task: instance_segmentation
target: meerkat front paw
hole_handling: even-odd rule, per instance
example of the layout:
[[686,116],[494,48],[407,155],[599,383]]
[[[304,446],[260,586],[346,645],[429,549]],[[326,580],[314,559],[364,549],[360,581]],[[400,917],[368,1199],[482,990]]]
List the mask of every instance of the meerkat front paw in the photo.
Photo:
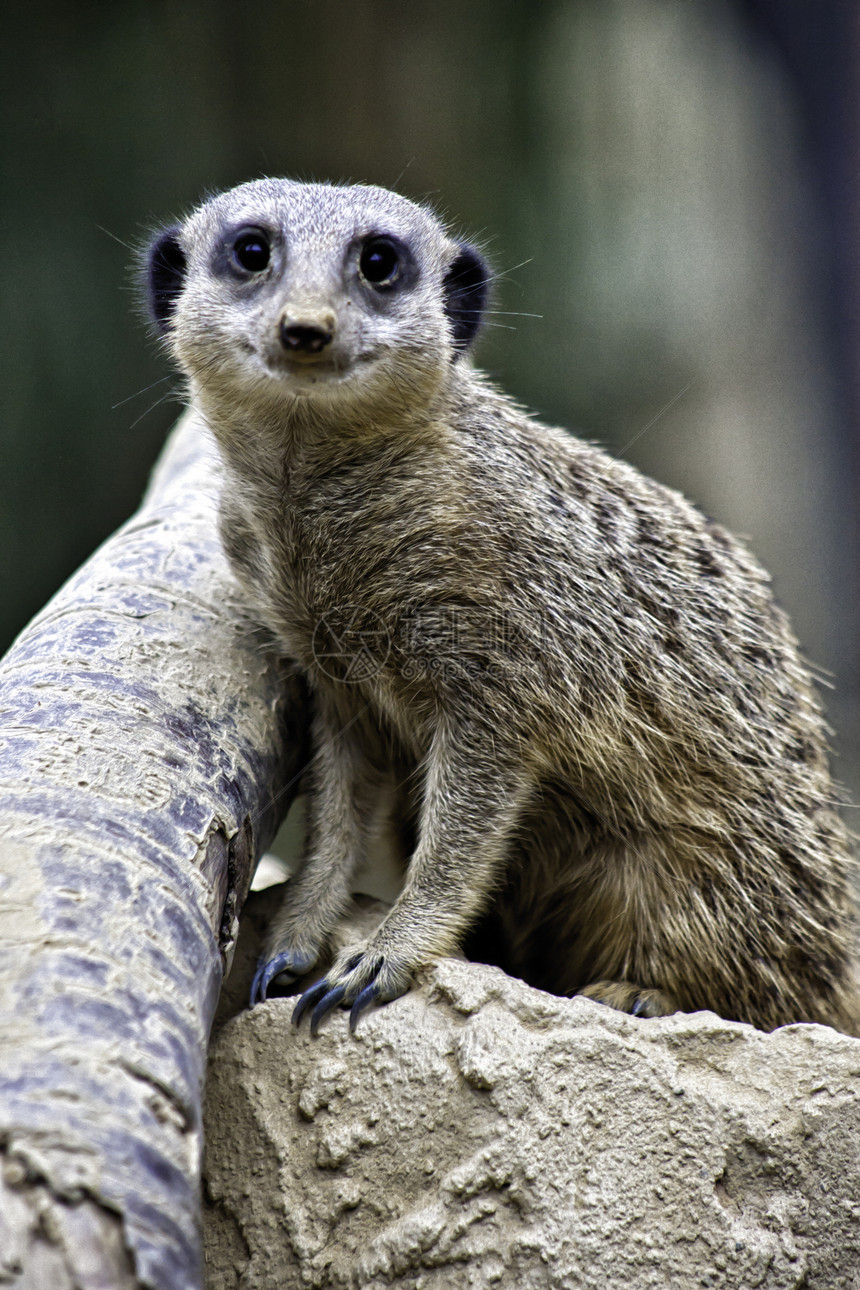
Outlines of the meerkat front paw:
[[303,993],[293,1013],[293,1022],[297,1026],[306,1012],[311,1009],[310,1032],[315,1036],[322,1018],[338,1006],[350,1006],[349,1029],[354,1032],[359,1016],[372,1004],[389,1002],[407,992],[412,982],[412,968],[393,954],[376,952],[371,944],[357,952],[353,949],[341,955],[325,978]]
[[637,1017],[649,1018],[668,1015],[678,1011],[678,1004],[669,992],[654,988],[644,988],[631,982],[623,981],[608,981],[604,980],[590,984],[579,991],[578,994]]
[[289,884],[283,904],[269,927],[251,987],[250,1006],[266,1001],[269,988],[277,977],[277,985],[286,987],[315,968],[322,958],[337,916],[324,908],[321,901],[312,902],[310,896],[302,891],[299,880],[294,891],[293,884]]

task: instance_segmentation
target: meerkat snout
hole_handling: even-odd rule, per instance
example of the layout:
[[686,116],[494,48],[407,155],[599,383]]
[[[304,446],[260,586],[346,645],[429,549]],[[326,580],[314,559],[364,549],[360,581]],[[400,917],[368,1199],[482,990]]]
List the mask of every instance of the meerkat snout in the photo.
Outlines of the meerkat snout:
[[318,355],[330,344],[334,336],[335,318],[333,312],[328,312],[317,320],[307,318],[295,319],[288,313],[282,315],[278,327],[279,339],[285,350],[297,357],[310,357]]

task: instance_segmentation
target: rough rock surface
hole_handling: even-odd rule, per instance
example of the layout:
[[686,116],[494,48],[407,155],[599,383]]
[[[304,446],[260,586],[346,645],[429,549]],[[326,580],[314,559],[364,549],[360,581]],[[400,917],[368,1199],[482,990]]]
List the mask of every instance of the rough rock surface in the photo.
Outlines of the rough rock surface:
[[540,1290],[694,1287],[830,1290],[860,1286],[860,1042],[819,1026],[791,1026],[770,1035],[702,1013],[647,1021],[624,1016],[584,999],[558,999],[511,980],[498,969],[447,958],[430,972],[420,989],[362,1018],[353,1038],[341,1012],[325,1021],[316,1040],[291,1026],[292,999],[275,999],[250,1011],[236,1012],[253,955],[239,957],[211,1050],[207,1088],[204,1222],[209,1290],[289,1290],[293,1287],[405,1287],[435,1290],[493,1286]]

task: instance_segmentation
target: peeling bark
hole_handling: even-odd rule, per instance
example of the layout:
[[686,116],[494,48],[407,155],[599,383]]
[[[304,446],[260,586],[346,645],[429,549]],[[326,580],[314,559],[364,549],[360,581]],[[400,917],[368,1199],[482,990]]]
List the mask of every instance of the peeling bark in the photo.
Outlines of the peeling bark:
[[91,558],[21,635],[0,665],[0,1262],[0,1284],[17,1287],[149,1287],[176,1290],[200,1286],[199,1184],[202,1080],[208,1032],[256,857],[268,843],[290,803],[306,756],[307,696],[296,669],[266,653],[226,564],[216,533],[217,460],[206,431],[186,413],[167,447],[141,510]]

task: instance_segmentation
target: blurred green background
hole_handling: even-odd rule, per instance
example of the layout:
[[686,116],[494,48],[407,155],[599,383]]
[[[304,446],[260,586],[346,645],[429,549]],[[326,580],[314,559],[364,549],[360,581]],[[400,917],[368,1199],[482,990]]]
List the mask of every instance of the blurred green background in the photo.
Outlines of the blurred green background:
[[858,633],[858,274],[856,262],[860,19],[848,0],[434,0],[318,0],[242,7],[217,0],[145,4],[49,3],[4,6],[0,94],[3,108],[2,215],[7,268],[0,279],[4,328],[0,465],[0,649],[92,549],[134,510],[160,445],[181,404],[181,392],[135,308],[134,253],[150,229],[175,217],[209,192],[261,174],[374,181],[428,201],[485,246],[499,274],[494,314],[478,358],[509,391],[544,417],[577,429],[677,488],[747,538],[769,569],[809,657],[835,675],[826,703],[842,749],[836,774],[856,792],[860,783]]

